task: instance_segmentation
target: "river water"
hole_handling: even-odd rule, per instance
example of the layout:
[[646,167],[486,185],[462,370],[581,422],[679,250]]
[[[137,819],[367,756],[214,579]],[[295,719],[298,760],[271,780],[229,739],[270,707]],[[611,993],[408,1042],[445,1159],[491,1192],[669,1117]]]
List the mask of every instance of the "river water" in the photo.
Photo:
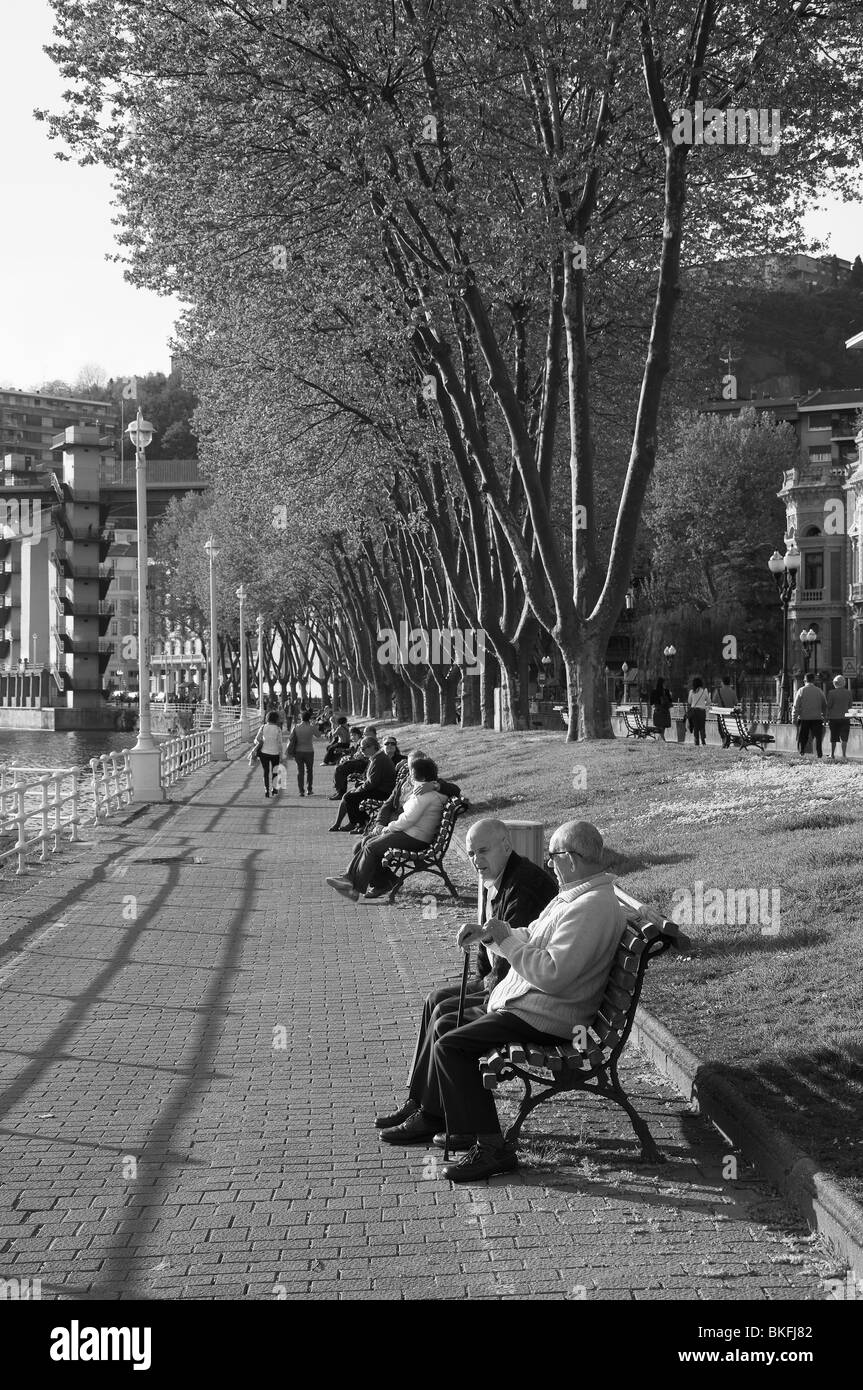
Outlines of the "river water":
[[135,734],[131,732],[118,732],[102,730],[62,732],[58,733],[23,730],[0,730],[0,766],[19,765],[25,767],[68,768],[88,766],[90,758],[134,747]]

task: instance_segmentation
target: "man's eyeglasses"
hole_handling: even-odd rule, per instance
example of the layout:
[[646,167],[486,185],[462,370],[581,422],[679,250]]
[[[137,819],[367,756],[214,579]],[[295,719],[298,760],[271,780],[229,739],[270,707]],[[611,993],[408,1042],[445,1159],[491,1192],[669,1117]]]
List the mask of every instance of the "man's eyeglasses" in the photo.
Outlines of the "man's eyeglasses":
[[571,850],[565,850],[551,851],[549,850],[546,855],[543,864],[544,868],[549,869],[553,868],[555,859],[564,855],[570,854]]

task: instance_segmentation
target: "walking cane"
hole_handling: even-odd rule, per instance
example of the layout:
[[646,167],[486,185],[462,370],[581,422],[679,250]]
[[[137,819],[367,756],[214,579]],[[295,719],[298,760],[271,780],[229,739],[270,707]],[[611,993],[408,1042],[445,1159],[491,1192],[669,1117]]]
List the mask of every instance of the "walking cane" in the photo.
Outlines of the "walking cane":
[[[464,960],[458,1007],[456,1028],[461,1028],[463,1021],[470,960],[470,946],[464,951]],[[446,1134],[445,1132],[444,1163],[448,1162],[449,1156],[449,1134],[448,1123],[445,1117]]]
[[[470,958],[470,947],[464,952],[464,960],[457,1015],[456,1028],[461,1027],[463,1022]],[[480,904],[478,910],[478,925],[482,925],[485,913],[486,899],[486,893],[483,887]],[[444,1162],[448,1161],[449,1153],[448,1149],[449,1141],[449,1135],[448,1124],[445,1117],[446,1130],[445,1135]]]

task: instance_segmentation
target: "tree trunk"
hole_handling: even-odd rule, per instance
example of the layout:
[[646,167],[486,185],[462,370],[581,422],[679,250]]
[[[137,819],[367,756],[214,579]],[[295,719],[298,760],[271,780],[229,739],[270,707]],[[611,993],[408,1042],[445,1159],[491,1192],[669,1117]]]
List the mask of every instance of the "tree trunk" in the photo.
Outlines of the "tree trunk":
[[516,683],[517,677],[514,670],[508,670],[502,662],[500,668],[501,683],[500,690],[501,731],[514,731],[517,727],[515,704],[516,704]]
[[439,687],[440,713],[439,723],[443,726],[458,724],[456,701],[458,685],[458,679],[447,676],[441,683]]
[[614,738],[609,709],[605,671],[605,643],[592,642],[562,649],[566,673],[569,726],[567,742]]
[[424,722],[428,724],[436,723],[440,720],[441,708],[440,694],[438,686],[430,672],[428,673],[424,686],[425,699]]
[[480,720],[482,727],[494,729],[494,692],[500,678],[500,664],[496,655],[487,645],[485,650],[483,667],[480,674],[479,685]]
[[476,726],[481,723],[480,689],[482,677],[470,676],[463,673],[461,684],[461,709],[460,726],[464,728]]
[[403,722],[411,722],[413,716],[412,705],[408,683],[395,673],[393,678],[396,718]]
[[407,686],[411,709],[411,722],[415,724],[421,724],[424,720],[424,702],[423,693],[415,684],[411,683]]
[[523,634],[517,648],[518,660],[518,693],[515,713],[516,717],[516,728],[530,729],[531,725],[530,716],[530,682],[529,671],[532,642]]
[[362,717],[362,704],[364,689],[362,682],[354,676],[349,676],[348,683],[350,694],[350,714],[352,718]]

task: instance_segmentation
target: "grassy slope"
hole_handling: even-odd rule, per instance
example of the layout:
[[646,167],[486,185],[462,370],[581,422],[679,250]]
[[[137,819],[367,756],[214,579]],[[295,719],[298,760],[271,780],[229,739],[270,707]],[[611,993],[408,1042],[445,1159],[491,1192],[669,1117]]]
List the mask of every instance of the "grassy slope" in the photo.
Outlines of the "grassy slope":
[[[861,989],[861,932],[863,928],[863,766],[785,758],[673,744],[614,742],[572,746],[550,733],[498,735],[488,731],[399,726],[400,745],[425,748],[471,800],[470,822],[487,813],[544,822],[547,832],[567,819],[590,819],[604,832],[611,868],[626,889],[670,914],[675,890],[746,888],[781,889],[780,933],[764,935],[758,925],[684,925],[694,944],[689,959],[673,953],[654,963],[646,977],[644,1002],[697,1056],[731,1066],[746,1094],[859,1198],[863,1197],[863,996]],[[584,767],[586,790],[573,790],[575,767]]]

